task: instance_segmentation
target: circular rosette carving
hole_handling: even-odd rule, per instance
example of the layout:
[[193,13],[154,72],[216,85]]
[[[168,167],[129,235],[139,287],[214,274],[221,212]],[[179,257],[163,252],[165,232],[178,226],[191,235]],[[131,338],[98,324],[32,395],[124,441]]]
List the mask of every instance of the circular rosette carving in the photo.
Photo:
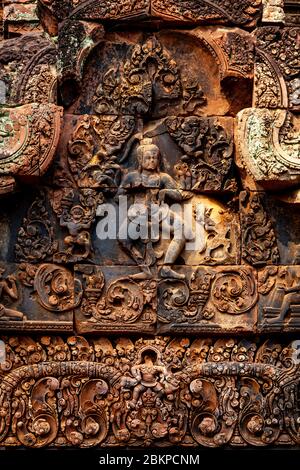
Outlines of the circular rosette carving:
[[38,295],[37,300],[44,308],[53,312],[60,312],[70,310],[79,304],[81,294],[79,291],[76,298],[74,294],[74,282],[73,275],[67,270],[59,266],[48,264],[44,264],[39,267],[36,273],[34,281],[34,288]]
[[135,322],[140,316],[142,314],[145,302],[143,292],[140,285],[131,279],[125,279],[123,280],[118,280],[114,282],[108,287],[106,296],[107,300],[107,306],[106,313],[113,315],[115,320],[121,320],[130,323]]
[[214,281],[211,290],[211,298],[214,305],[220,312],[233,315],[236,315],[244,313],[251,309],[255,304],[257,300],[257,295],[255,287],[255,282],[252,273],[245,269],[241,269],[238,271],[226,271],[219,274]]
[[168,323],[167,322],[183,320],[187,317],[195,317],[198,312],[198,307],[197,302],[188,305],[190,294],[187,284],[183,281],[176,281],[169,279],[159,282],[159,303],[160,321]]

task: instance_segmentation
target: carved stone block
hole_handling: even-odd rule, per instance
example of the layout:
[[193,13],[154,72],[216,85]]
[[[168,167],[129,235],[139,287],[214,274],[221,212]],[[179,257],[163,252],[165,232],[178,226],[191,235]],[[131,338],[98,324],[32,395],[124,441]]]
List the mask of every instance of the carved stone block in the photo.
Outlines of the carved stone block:
[[[239,264],[240,260],[240,227],[239,218],[233,207],[223,204],[216,199],[203,195],[195,195],[183,203],[183,219],[185,240],[185,244],[181,252],[177,262],[180,260],[182,264],[189,266],[202,265],[224,265]],[[163,232],[161,238],[155,243],[154,247],[157,252],[166,252],[171,240],[166,239]],[[161,256],[157,261],[158,265],[163,264],[163,259]],[[162,222],[162,230],[166,228]]]
[[37,0],[33,0],[32,2],[15,1],[6,1],[3,10],[3,19],[6,29],[9,34],[14,34],[23,35],[29,33],[36,32],[41,33],[43,32],[43,28],[40,22],[40,19],[38,15]]
[[2,80],[5,86],[5,99],[4,103],[9,106],[12,105],[23,105],[29,103],[57,103],[57,97],[56,91],[57,73],[56,65],[57,59],[57,52],[54,43],[50,40],[39,34],[28,34],[14,39],[9,39],[0,43],[0,80]]
[[65,174],[69,173],[68,180],[74,179],[79,188],[106,189],[116,190],[127,174],[139,168],[139,158],[137,154],[138,140],[142,132],[145,138],[149,138],[160,148],[160,166],[172,176],[177,183],[179,189],[196,192],[233,192],[237,190],[233,161],[233,122],[231,118],[222,117],[216,118],[202,118],[197,116],[181,117],[171,116],[162,121],[154,122],[149,126],[142,126],[134,116],[126,115],[103,115],[65,116],[62,137],[58,150],[60,168]]
[[255,67],[254,107],[263,108],[288,108],[291,110],[299,111],[300,107],[300,68],[299,39],[300,29],[296,27],[282,28],[275,26],[258,28],[256,32],[257,41]]
[[[79,92],[81,88],[81,82],[85,61],[92,50],[104,37],[104,29],[102,25],[88,22],[70,20],[66,20],[59,26],[58,47],[58,60],[57,65],[60,84],[60,92],[63,102],[67,107],[71,104],[74,98]],[[73,40],[70,42],[70,37]]]
[[255,271],[248,267],[231,266],[223,267],[192,267],[176,266],[175,270],[185,278],[180,280],[168,279],[160,279],[158,283],[158,318],[159,324],[158,329],[159,333],[182,332],[193,333],[206,332],[216,333],[225,332],[237,334],[256,331],[257,311],[256,305],[257,301],[257,287]]
[[263,0],[263,8],[262,23],[269,23],[267,24],[274,23],[284,23],[285,19],[284,4],[284,0]]
[[157,303],[157,283],[156,276],[150,273],[147,278],[141,276],[140,268],[130,267],[110,267],[87,265],[76,265],[75,270],[75,276],[76,289],[81,292],[82,300],[75,312],[75,322],[77,331],[82,333],[93,332],[109,332],[119,334],[123,332],[140,332],[149,333],[155,331]]
[[[254,57],[253,38],[248,34],[238,29],[229,32],[223,29],[210,29],[198,28],[192,31],[163,31],[144,37],[139,33],[135,34],[118,32],[106,35],[106,40],[92,52],[86,61],[82,82],[82,92],[68,109],[68,113],[77,114],[100,114],[134,115],[141,118],[150,114],[152,120],[170,115],[233,115],[239,110],[251,105],[252,84],[249,79],[253,76]],[[239,87],[240,93],[233,93],[231,83]],[[201,73],[199,73],[199,64],[201,64]],[[147,67],[151,62],[152,68]]]
[[274,227],[265,208],[263,193],[242,191],[240,195],[240,211],[241,223],[242,245],[242,260],[254,266],[263,266],[267,264],[275,264],[279,262],[280,256],[277,244],[277,234],[274,230]]
[[296,405],[300,371],[295,357],[296,347],[294,342],[279,343],[271,340],[260,342],[249,340],[199,338],[193,341],[180,337],[172,339],[158,336],[154,339],[140,338],[135,340],[124,337],[115,340],[96,337],[89,340],[78,335],[64,339],[58,336],[44,336],[39,339],[11,336],[3,338],[6,348],[6,360],[0,366],[2,370],[0,386],[0,441],[2,446],[13,447],[42,448],[47,446],[62,447],[131,447],[202,446],[210,448],[252,446],[258,447],[287,445],[292,446],[299,445],[299,411]]
[[273,110],[267,109],[249,108],[238,113],[238,121],[235,135],[236,139],[237,156],[236,161],[240,168],[243,176],[243,186],[251,189],[262,188],[273,190],[295,185],[300,182],[300,141],[299,136],[300,122],[299,118],[284,110],[280,109]]
[[281,266],[277,267],[267,267],[258,273],[259,305],[259,329],[263,332],[288,332],[299,331],[300,323],[300,267],[296,266]]
[[[59,139],[61,122],[62,108],[49,104],[40,104],[34,103],[14,108],[2,107],[0,110],[0,179],[4,177],[3,181],[3,185],[0,184],[2,194],[10,191],[14,188],[12,179],[24,181],[35,181],[45,173],[52,162],[56,148]],[[7,186],[7,177],[10,176],[11,184]]]
[[54,180],[57,181],[62,180],[60,186],[73,186],[73,180],[78,188],[95,189],[95,190],[108,189],[116,190],[120,184],[121,178],[121,164],[131,147],[134,135],[137,132],[136,121],[134,117],[125,115],[118,116],[114,115],[85,115],[81,116],[71,115],[65,115],[62,131],[62,137],[58,148],[59,164],[59,168],[55,175]]
[[75,0],[54,0],[40,0],[40,4],[45,8],[51,10],[54,16],[61,20],[67,17],[74,19],[113,21],[111,20],[126,21],[131,20],[135,21],[145,18],[155,20],[157,17],[167,21],[182,23],[183,22],[194,24],[217,24],[234,25],[247,28],[253,28],[261,16],[262,4],[261,0],[238,2],[234,5],[227,0],[215,0],[212,2],[205,0],[198,1],[192,0],[185,0],[183,4],[180,0],[139,0],[139,2],[111,0],[104,2],[100,0],[79,1]]
[[79,300],[75,298],[73,274],[67,268],[50,264],[33,265],[27,264],[15,264],[1,263],[0,271],[1,275],[0,284],[0,330],[17,331],[69,331],[73,331],[73,310]]
[[211,2],[204,0],[199,1],[189,0],[183,2],[180,0],[151,0],[153,15],[158,15],[168,20],[176,20],[189,22],[191,23],[232,24],[242,27],[250,28],[255,26],[261,12],[261,0],[238,2],[232,3],[227,0],[215,0]]
[[52,211],[46,188],[38,190],[27,186],[26,191],[22,193],[22,202],[20,205],[20,193],[11,194],[7,205],[4,198],[0,203],[0,230],[1,234],[0,241],[0,261],[11,263],[24,263],[37,264],[45,262],[52,262],[54,253],[58,252],[58,243],[59,237],[57,233],[58,224],[55,216]]
[[54,16],[61,20],[68,17],[75,20],[117,20],[140,19],[146,16],[150,8],[150,0],[139,0],[138,2],[134,2],[126,0],[119,1],[115,0],[106,0],[104,3],[103,0],[38,0],[41,6],[51,10]]
[[282,265],[296,265],[300,264],[300,227],[298,214],[299,208],[297,204],[293,205],[280,194],[271,194],[259,192],[242,192],[240,196],[241,205],[240,206],[242,245],[242,260],[258,268],[267,264]]

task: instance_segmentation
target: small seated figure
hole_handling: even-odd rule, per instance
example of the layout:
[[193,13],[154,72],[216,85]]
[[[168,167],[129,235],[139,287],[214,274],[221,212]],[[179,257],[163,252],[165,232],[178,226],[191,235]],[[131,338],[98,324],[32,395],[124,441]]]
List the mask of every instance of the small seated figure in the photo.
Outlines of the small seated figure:
[[[0,269],[0,300],[5,294],[13,301],[18,300],[18,292],[15,277],[9,274],[5,280],[3,277],[4,269]],[[26,319],[25,315],[21,312],[8,308],[2,304],[0,304],[0,319],[5,319],[24,320]]]

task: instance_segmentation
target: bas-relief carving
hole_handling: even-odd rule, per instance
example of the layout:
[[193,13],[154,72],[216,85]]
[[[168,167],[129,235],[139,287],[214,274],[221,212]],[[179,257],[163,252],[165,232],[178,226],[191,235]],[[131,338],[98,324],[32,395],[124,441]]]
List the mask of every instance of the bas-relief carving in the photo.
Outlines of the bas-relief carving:
[[74,282],[72,273],[65,267],[50,264],[32,265],[24,263],[20,264],[6,264],[2,263],[1,272],[1,302],[1,310],[0,327],[2,330],[61,331],[73,329],[73,308],[80,299],[80,292],[79,299],[74,299]]
[[[7,103],[1,110],[0,137],[3,153],[0,166],[2,194],[40,183],[36,191],[23,193],[1,208],[0,330],[5,331],[6,361],[0,365],[0,442],[2,446],[56,447],[201,445],[206,447],[233,446],[300,445],[297,387],[300,375],[294,347],[283,334],[298,332],[300,226],[296,217],[299,149],[298,129],[299,61],[296,28],[278,26],[284,19],[280,0],[250,2],[153,0],[140,2],[40,0],[31,6],[13,3],[9,14],[6,8],[5,26],[8,37],[0,46],[0,76],[7,88]],[[129,201],[126,222],[134,221],[133,202],[155,205],[159,220],[157,233],[135,239],[117,232],[114,240],[100,240],[97,231],[103,219],[102,209],[108,202],[118,211],[125,195]],[[189,225],[174,210],[173,203],[191,212]],[[277,342],[257,340],[257,334],[282,333]],[[189,249],[197,222],[201,225],[199,246]],[[14,336],[14,331],[41,332],[43,337]],[[155,32],[142,32],[143,20],[155,23]],[[163,223],[167,218],[170,237],[163,239]],[[22,9],[34,10],[38,17],[22,16]],[[74,336],[61,338],[55,333],[74,330]],[[295,185],[294,194],[281,190]],[[174,230],[186,228],[178,239]],[[150,230],[151,221],[146,219],[144,225]]]
[[88,341],[82,337],[71,336],[65,340],[56,336],[44,336],[39,339],[11,337],[4,338],[6,345],[6,361],[2,364],[0,437],[1,445],[37,448],[48,446],[106,447],[123,446],[159,446],[172,445],[215,447],[226,445],[235,446],[263,446],[278,444],[294,445],[299,443],[297,400],[296,386],[299,380],[299,366],[293,362],[293,347],[287,342],[281,345],[271,340],[260,343],[249,340],[220,339],[215,341],[205,338],[192,341],[181,337],[131,340],[125,337],[111,341],[106,338],[94,337]]
[[297,184],[300,180],[299,166],[300,156],[299,123],[299,119],[287,111],[279,109],[274,110],[270,109],[249,108],[242,111],[238,114],[238,120],[236,136],[236,141],[238,152],[238,162],[240,166],[246,173],[246,181],[251,189],[255,189],[256,184],[265,189],[279,189]]
[[56,17],[60,20],[67,17],[74,19],[95,20],[95,19],[106,20],[133,20],[147,17],[152,19],[161,18],[165,20],[178,21],[179,23],[186,22],[194,24],[204,23],[217,24],[231,24],[242,27],[249,28],[254,28],[262,12],[262,4],[261,0],[240,2],[234,6],[226,0],[217,0],[210,2],[203,0],[199,1],[191,0],[186,0],[182,2],[178,0],[142,0],[135,2],[124,0],[118,2],[115,0],[109,0],[104,3],[100,0],[79,1],[69,0],[62,2],[62,0],[39,0],[39,3],[46,8],[51,10]]
[[140,279],[139,270],[133,267],[103,267],[87,265],[77,265],[75,268],[75,274],[78,287],[82,289],[82,301],[75,314],[77,328],[81,333],[88,332],[101,331],[106,332],[119,333],[120,329],[125,332],[138,332],[153,333],[156,328],[157,296],[157,280],[155,274],[147,279]]
[[159,323],[158,330],[162,332],[187,332],[196,333],[202,331],[213,332],[224,331],[229,332],[254,331],[256,323],[256,309],[257,293],[255,273],[248,267],[229,267],[224,268],[194,267],[178,267],[178,272],[184,274],[186,280],[179,280],[175,281],[169,278],[160,280],[158,284],[158,319]]
[[53,42],[39,34],[35,33],[4,41],[0,45],[0,79],[4,89],[4,95],[0,111],[0,153],[1,157],[0,172],[0,193],[4,194],[12,192],[18,189],[18,182],[36,182],[49,168],[53,160],[59,139],[63,109],[56,105],[56,49]]
[[[14,189],[18,179],[26,181],[31,181],[38,180],[48,169],[52,162],[60,134],[60,129],[62,112],[62,108],[52,104],[44,104],[33,103],[18,107],[0,107],[0,149],[1,161],[0,166],[1,190],[2,195]],[[5,184],[9,178],[10,185]]]
[[281,108],[299,111],[299,93],[300,81],[299,72],[300,68],[299,49],[299,27],[280,28],[276,26],[269,26],[256,29],[255,33],[256,39],[256,47],[254,101],[255,107],[264,108]]
[[53,41],[39,34],[27,34],[24,36],[6,40],[0,43],[0,79],[5,83],[6,89],[6,105],[23,105],[31,103],[56,103],[56,80],[57,72],[56,68],[57,56],[57,50]]
[[299,325],[300,298],[299,294],[300,290],[299,273],[299,268],[295,266],[283,266],[277,267],[268,267],[258,273],[258,287],[260,296],[259,305],[259,328],[263,331],[298,331]]
[[[82,93],[72,106],[68,108],[68,112],[75,114],[95,113],[100,114],[116,114],[146,116],[150,113],[152,119],[174,114],[218,115],[235,114],[237,108],[241,109],[245,107],[240,98],[223,89],[222,79],[234,77],[242,87],[246,87],[243,98],[247,100],[247,92],[251,95],[251,86],[246,79],[252,78],[254,58],[253,41],[252,36],[238,29],[232,31],[198,28],[191,31],[162,31],[154,34],[149,33],[147,40],[142,34],[107,33],[104,44],[93,51],[86,63],[86,69],[82,82]],[[200,76],[197,65],[199,60],[202,64]],[[189,62],[189,69],[185,66]]]

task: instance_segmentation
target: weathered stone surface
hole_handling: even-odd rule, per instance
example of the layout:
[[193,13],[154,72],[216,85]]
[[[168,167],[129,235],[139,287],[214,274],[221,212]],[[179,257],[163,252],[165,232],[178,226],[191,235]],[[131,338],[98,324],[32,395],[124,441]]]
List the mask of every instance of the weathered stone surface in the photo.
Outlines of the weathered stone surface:
[[250,189],[262,188],[269,189],[281,189],[285,187],[292,186],[300,183],[300,141],[299,136],[300,122],[298,117],[284,110],[280,109],[273,110],[267,109],[250,108],[242,111],[238,114],[238,119],[236,131],[236,144],[237,154],[236,161],[240,168],[244,177],[243,184]]
[[127,447],[251,447],[276,446],[299,448],[299,363],[300,261],[299,46],[298,9],[288,0],[286,20],[282,0],[6,0],[0,4],[0,19],[4,10],[0,42],[0,194],[7,196],[0,199],[0,330],[4,335],[0,341],[0,447]]
[[57,103],[56,89],[57,73],[56,67],[57,55],[57,51],[53,42],[39,34],[28,34],[14,39],[9,39],[0,43],[0,79],[5,85],[5,100],[0,104],[13,105],[22,105],[32,103]]
[[274,229],[274,221],[270,220],[270,216],[265,206],[264,193],[244,191],[240,193],[240,207],[241,229],[242,238],[241,242],[242,246],[242,261],[258,267],[268,264],[276,264],[280,262],[280,253],[278,248],[277,235]]
[[158,336],[154,339],[132,339],[124,337],[114,340],[96,337],[89,339],[74,335],[65,340],[58,336],[44,336],[39,339],[11,336],[2,338],[6,343],[7,359],[1,366],[3,372],[0,387],[1,409],[1,428],[0,441],[3,446],[23,446],[31,448],[41,448],[47,446],[112,447],[163,446],[170,445],[193,446],[197,445],[214,448],[226,445],[235,446],[299,445],[299,410],[289,405],[297,402],[297,386],[299,382],[299,365],[294,362],[296,345],[285,341],[281,344],[271,340],[264,341],[221,339],[214,341],[205,337],[193,341],[180,337],[172,339]]
[[104,1],[100,0],[48,0],[38,0],[41,6],[51,10],[54,16],[61,20],[68,17],[76,20],[80,19],[87,20],[123,20],[144,18],[149,11],[150,5],[150,0],[140,0],[137,2],[133,2],[129,0],[123,0],[119,1],[115,0],[108,0]]
[[65,115],[61,139],[58,151],[61,171],[69,172],[69,178],[74,178],[79,188],[107,189],[116,190],[127,173],[139,169],[139,162],[137,151],[141,134],[150,139],[160,148],[160,167],[173,177],[180,189],[197,193],[227,192],[231,193],[237,191],[237,183],[235,178],[233,160],[233,118],[223,117],[202,118],[197,116],[182,117],[170,116],[163,120],[154,121],[142,129],[138,119],[130,115]]
[[157,330],[161,333],[173,333],[177,332],[186,333],[218,333],[222,332],[239,334],[256,331],[257,311],[256,307],[257,299],[257,292],[256,273],[248,267],[235,266],[217,267],[175,267],[176,271],[184,276],[183,280],[165,279],[160,279],[158,285],[158,317],[159,325]]
[[0,271],[1,275],[0,283],[1,287],[0,310],[0,329],[10,331],[73,331],[73,309],[78,301],[74,296],[74,291],[73,274],[63,267],[50,264],[33,265],[27,264],[13,264],[1,263]]
[[299,27],[280,28],[276,26],[258,28],[255,33],[256,39],[255,80],[254,83],[254,106],[261,108],[281,108],[299,111],[300,107],[300,55],[299,50],[300,46],[299,39],[300,30]]
[[284,197],[280,196],[261,192],[247,192],[245,191],[240,194],[240,209],[242,242],[242,261],[243,261],[259,268],[265,265],[298,265],[300,262],[300,234],[299,211],[297,204],[294,205],[286,202]]
[[298,266],[283,266],[277,267],[267,267],[258,273],[259,305],[259,330],[263,332],[288,332],[299,331],[300,323],[300,279],[299,281],[300,269]]
[[267,24],[274,23],[283,23],[285,22],[284,1],[285,0],[263,0],[263,6],[262,23],[269,23]]
[[[99,47],[95,49],[86,62],[86,67],[82,82],[82,94],[67,111],[74,114],[108,114],[146,116],[150,113],[152,119],[173,115],[218,115],[233,114],[251,104],[251,83],[249,79],[253,77],[254,55],[252,36],[238,29],[234,29],[230,32],[224,29],[210,29],[198,28],[192,31],[162,31],[149,36],[146,40],[141,33],[112,33],[106,35],[106,41]],[[240,95],[228,89],[231,83],[240,86]],[[197,64],[201,64],[201,74]]]
[[60,91],[64,104],[67,106],[71,104],[76,94],[80,92],[83,70],[86,59],[94,47],[103,39],[104,33],[104,28],[98,24],[71,20],[67,20],[60,24],[58,42],[58,73],[60,84]]
[[114,20],[122,21],[131,20],[135,21],[145,18],[154,20],[157,18],[180,23],[185,22],[193,24],[209,23],[214,24],[229,24],[247,28],[253,28],[261,16],[262,10],[262,4],[261,0],[239,2],[234,5],[227,0],[202,1],[188,0],[182,2],[179,0],[140,0],[136,2],[125,0],[108,0],[104,2],[100,0],[79,1],[75,0],[40,0],[40,4],[44,7],[51,10],[56,17],[60,20],[67,17],[74,19],[95,20],[111,21]]
[[4,2],[3,15],[3,20],[5,28],[9,34],[16,35],[22,35],[28,33],[36,32],[41,33],[43,32],[43,28],[38,15],[38,11],[37,0],[29,2],[15,1],[9,0]]
[[209,23],[234,24],[243,27],[250,28],[255,26],[261,12],[261,0],[248,1],[235,3],[230,2],[227,0],[215,0],[211,2],[204,0],[199,1],[189,0],[183,2],[179,0],[152,0],[152,11],[162,17],[168,19],[186,21],[193,23]]
[[4,177],[4,185],[1,185],[1,192],[5,193],[13,189],[13,186],[7,186],[7,178],[26,181],[36,181],[47,171],[53,160],[60,134],[62,112],[62,108],[52,104],[43,104],[33,103],[18,107],[4,107],[0,108],[0,128],[1,132],[0,149],[0,178]]

